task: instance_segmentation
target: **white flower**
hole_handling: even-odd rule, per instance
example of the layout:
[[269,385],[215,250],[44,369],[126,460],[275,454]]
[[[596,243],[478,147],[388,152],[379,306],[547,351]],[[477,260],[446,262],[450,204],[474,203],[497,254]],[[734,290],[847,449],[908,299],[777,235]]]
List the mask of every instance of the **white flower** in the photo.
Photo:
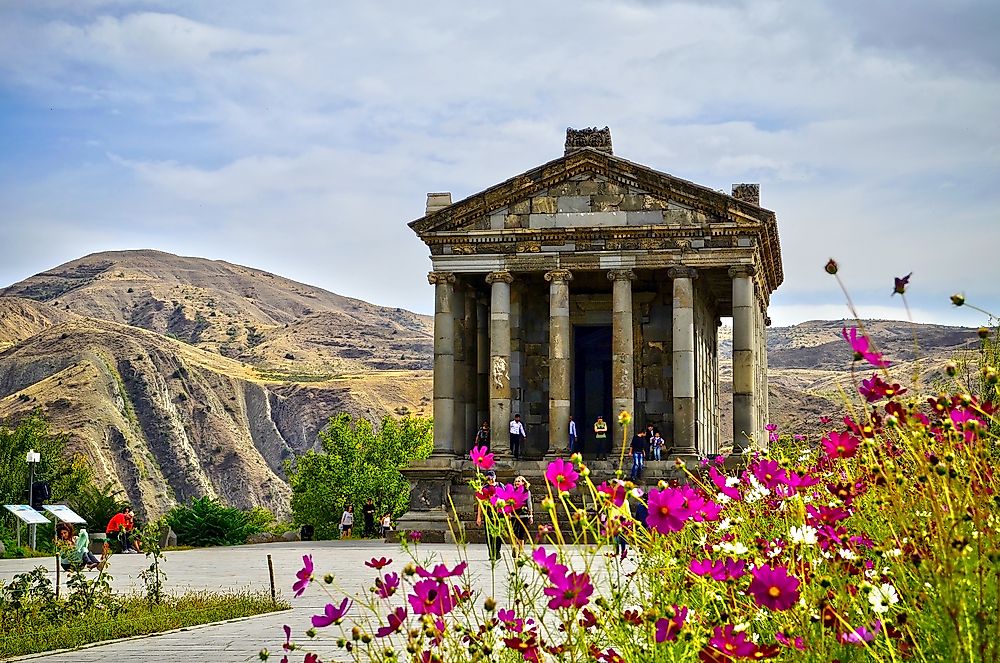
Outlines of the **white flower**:
[[731,501],[731,498],[725,494],[720,492],[715,496],[715,501],[720,504],[726,504]]
[[790,542],[808,545],[815,545],[817,542],[817,530],[808,525],[804,525],[801,527],[791,527],[789,531]]
[[885,551],[885,556],[890,557],[896,557],[901,556],[902,552],[899,548],[895,548],[890,550]]
[[873,611],[880,614],[887,612],[890,606],[899,603],[899,596],[894,586],[888,583],[884,583],[876,587],[872,587],[869,592],[868,599]]
[[718,547],[722,551],[728,554],[737,555],[742,555],[748,553],[749,549],[742,543],[738,541],[734,542],[721,542]]
[[738,477],[728,476],[725,483],[727,487],[734,487],[740,485],[740,480]]
[[731,521],[727,518],[725,518],[719,522],[717,526],[717,531],[723,531],[727,529],[731,526]]
[[849,549],[845,548],[840,548],[838,553],[842,559],[848,560],[852,560],[857,558],[857,556],[854,552]]

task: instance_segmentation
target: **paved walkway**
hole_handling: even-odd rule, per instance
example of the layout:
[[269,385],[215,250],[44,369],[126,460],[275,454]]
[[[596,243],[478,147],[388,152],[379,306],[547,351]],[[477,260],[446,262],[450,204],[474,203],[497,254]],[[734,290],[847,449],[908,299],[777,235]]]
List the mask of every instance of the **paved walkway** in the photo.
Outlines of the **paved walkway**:
[[[168,552],[163,567],[168,576],[166,587],[170,591],[242,589],[269,590],[267,555],[273,556],[276,588],[292,603],[292,610],[250,618],[225,624],[191,628],[179,632],[95,646],[61,654],[38,655],[30,659],[56,663],[92,663],[119,660],[131,663],[162,663],[166,661],[216,662],[221,661],[257,661],[260,649],[267,647],[279,661],[283,637],[282,625],[289,624],[300,641],[308,640],[302,634],[310,626],[309,617],[321,612],[328,597],[315,585],[300,599],[292,598],[291,586],[304,554],[313,554],[316,577],[333,572],[339,585],[348,591],[364,591],[374,579],[374,571],[364,566],[364,561],[383,556],[395,559],[393,570],[398,571],[405,556],[399,546],[378,542],[350,541],[273,544]],[[110,570],[116,591],[142,591],[137,574],[148,565],[145,555],[115,555]],[[0,578],[5,580],[41,565],[54,569],[53,558],[21,560],[0,560]],[[467,548],[470,570],[486,587],[489,582],[489,566],[485,546],[474,545]],[[328,637],[318,637],[310,643],[326,659],[338,660],[344,653],[335,646],[335,631],[331,630]],[[454,545],[420,545],[421,558],[430,553],[438,553],[450,563],[458,563],[459,552]],[[504,573],[504,566],[498,566],[498,577]]]

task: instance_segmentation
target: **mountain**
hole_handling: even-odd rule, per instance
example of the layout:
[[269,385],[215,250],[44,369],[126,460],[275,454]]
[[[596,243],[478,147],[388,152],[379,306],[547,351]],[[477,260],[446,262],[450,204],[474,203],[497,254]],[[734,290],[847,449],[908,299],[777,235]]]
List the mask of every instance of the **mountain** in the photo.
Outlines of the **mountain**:
[[[317,446],[317,435],[332,415],[342,412],[376,419],[388,413],[431,415],[432,318],[396,308],[381,307],[240,265],[151,251],[124,251],[93,254],[38,274],[0,291],[0,418],[14,419],[40,409],[56,429],[68,433],[72,449],[87,458],[100,480],[115,482],[144,513],[154,516],[194,496],[212,495],[243,509],[262,504],[282,516],[288,513],[289,489],[283,474],[283,461]],[[812,321],[795,326],[768,328],[770,417],[782,430],[818,436],[821,415],[838,417],[847,411],[845,395],[872,371],[852,363],[850,349],[839,333],[845,321]],[[975,330],[887,321],[863,321],[876,346],[893,362],[892,375],[912,390],[933,391],[945,361],[979,347]],[[720,330],[722,431],[731,431],[731,333],[725,326]]]
[[68,432],[72,449],[86,457],[99,478],[119,485],[139,509],[152,516],[194,496],[211,495],[245,509],[259,504],[286,516],[290,491],[283,475],[283,461],[317,446],[319,430],[338,412],[378,419],[388,412],[429,414],[432,318],[400,309],[380,307],[239,265],[150,251],[125,251],[93,254],[32,277],[0,291],[0,417],[13,419],[39,408],[57,430]]

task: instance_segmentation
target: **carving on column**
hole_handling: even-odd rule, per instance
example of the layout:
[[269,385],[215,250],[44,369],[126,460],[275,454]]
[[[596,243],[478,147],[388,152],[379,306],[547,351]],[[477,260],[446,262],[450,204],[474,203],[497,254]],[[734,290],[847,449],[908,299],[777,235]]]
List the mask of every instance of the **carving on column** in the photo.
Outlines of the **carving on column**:
[[558,282],[568,282],[573,279],[573,275],[571,271],[566,269],[557,269],[548,271],[544,275],[545,280],[551,282],[553,281]]
[[693,279],[698,279],[698,272],[695,268],[683,266],[668,267],[667,274],[670,279],[686,278]]
[[487,284],[492,284],[497,281],[501,281],[510,284],[514,281],[513,276],[509,271],[504,270],[502,271],[497,271],[489,273],[486,277]]
[[509,381],[509,376],[507,362],[505,358],[501,356],[494,356],[492,359],[491,375],[496,389],[502,389],[505,384],[505,381]]
[[632,269],[613,269],[608,271],[607,275],[609,280],[613,281],[626,280],[630,281],[635,280],[636,276]]
[[456,275],[452,272],[439,272],[433,271],[428,273],[427,277],[430,285],[436,285],[440,283],[456,283]]
[[755,266],[751,265],[736,265],[731,267],[728,271],[730,278],[735,278],[739,276],[744,277],[751,277],[755,275],[757,271]]

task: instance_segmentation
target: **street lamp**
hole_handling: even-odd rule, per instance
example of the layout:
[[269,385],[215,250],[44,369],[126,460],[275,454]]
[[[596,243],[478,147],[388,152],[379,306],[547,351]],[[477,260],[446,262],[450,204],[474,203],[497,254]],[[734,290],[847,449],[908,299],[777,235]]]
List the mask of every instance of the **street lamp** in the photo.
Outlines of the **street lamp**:
[[[29,467],[29,506],[34,507],[34,501],[33,497],[34,487],[34,478],[35,464],[40,463],[40,453],[30,449],[26,455],[26,461]],[[37,525],[33,523],[30,525],[29,540],[29,546],[34,550],[36,546],[36,531]]]

